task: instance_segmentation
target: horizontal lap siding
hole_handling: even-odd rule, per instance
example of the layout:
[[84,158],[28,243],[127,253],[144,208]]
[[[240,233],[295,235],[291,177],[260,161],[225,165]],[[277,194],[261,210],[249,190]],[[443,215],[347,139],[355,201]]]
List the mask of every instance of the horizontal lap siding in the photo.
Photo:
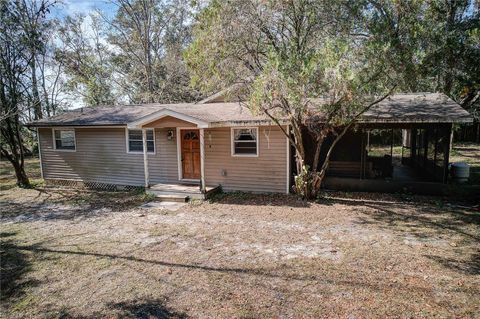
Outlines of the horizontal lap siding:
[[[64,179],[91,182],[112,183],[110,184],[144,186],[143,154],[127,154],[126,148],[125,128],[76,128],[76,152],[57,151],[53,149],[52,129],[42,127],[39,131],[44,179]],[[205,166],[206,184],[211,185],[221,184],[226,191],[237,190],[259,192],[286,192],[286,138],[278,127],[259,127],[259,157],[231,157],[231,145],[230,128],[205,129]],[[148,154],[150,183],[178,182],[178,169],[176,136],[170,141],[167,137],[168,128],[155,128],[155,135],[156,154]],[[227,176],[222,176],[222,170],[227,171]]]
[[173,130],[175,135],[175,128],[166,129],[168,128],[156,128],[155,131],[156,155],[149,155],[149,175],[151,183],[162,183],[171,182],[173,183],[178,182],[178,165],[176,137],[170,140],[167,137],[168,130]]
[[[46,179],[64,179],[88,182],[98,182],[111,184],[143,186],[144,182],[143,154],[130,154],[126,152],[126,137],[124,128],[75,128],[76,152],[69,152],[54,150],[53,146],[52,129],[39,129],[44,177]],[[150,178],[152,183],[167,182],[174,182],[178,180],[178,172],[175,140],[167,140],[167,129],[155,129],[155,136],[156,154],[148,154]]]
[[65,179],[89,182],[95,182],[124,185],[143,185],[144,181],[143,158],[142,154],[126,154],[125,129],[121,128],[75,128],[76,147],[76,151],[72,152],[53,150],[52,129],[39,129],[44,177],[46,179]]
[[[286,171],[287,167],[286,152],[286,137],[278,127],[259,127],[259,157],[231,157],[231,128],[211,129],[206,130],[205,137],[205,166],[206,184],[209,185],[221,184],[226,191],[238,190],[242,191],[263,192],[280,192],[284,193],[286,190]],[[222,170],[227,172],[227,176],[222,176]]]

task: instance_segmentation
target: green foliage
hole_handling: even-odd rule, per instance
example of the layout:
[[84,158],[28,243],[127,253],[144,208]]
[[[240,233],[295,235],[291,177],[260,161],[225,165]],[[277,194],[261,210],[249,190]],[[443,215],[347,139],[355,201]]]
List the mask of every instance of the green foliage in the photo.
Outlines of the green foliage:
[[64,66],[65,73],[68,76],[67,89],[75,94],[82,96],[84,104],[88,106],[109,105],[115,104],[117,99],[114,93],[114,84],[112,76],[112,66],[109,62],[109,53],[105,45],[101,43],[99,36],[101,27],[98,19],[93,15],[88,17],[92,21],[91,25],[95,38],[91,40],[84,32],[82,27],[87,17],[79,15],[74,17],[67,17],[59,30],[59,35],[63,45],[57,49],[56,56],[57,61]]
[[[319,186],[335,143],[329,149],[318,175],[319,151],[326,136],[333,135],[337,141],[362,113],[396,89],[403,91],[442,91],[461,102],[473,105],[479,101],[478,72],[478,8],[472,1],[455,1],[451,2],[414,0],[366,1],[342,1],[277,0],[269,1],[239,0],[232,1],[211,1],[197,16],[198,23],[194,29],[194,40],[185,53],[192,76],[192,83],[205,92],[223,89],[235,83],[243,83],[247,88],[248,105],[255,113],[265,113],[278,125],[286,119],[293,132],[292,142],[297,150],[297,168],[302,170],[300,180],[304,183]],[[302,133],[305,129],[312,137],[316,151],[310,169],[306,165],[306,154]],[[460,66],[453,62],[460,56]]]

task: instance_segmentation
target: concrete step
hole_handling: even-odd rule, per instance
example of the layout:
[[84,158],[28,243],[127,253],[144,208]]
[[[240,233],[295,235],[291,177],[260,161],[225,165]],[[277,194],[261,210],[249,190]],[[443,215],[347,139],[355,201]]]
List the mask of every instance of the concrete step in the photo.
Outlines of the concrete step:
[[187,192],[180,192],[165,190],[159,190],[149,189],[146,191],[148,194],[152,194],[154,195],[158,198],[165,197],[165,198],[169,197],[174,198],[179,198],[198,199],[205,199],[204,194],[197,192],[199,193]]
[[182,195],[156,195],[155,201],[164,202],[176,202],[183,203],[188,202],[190,198],[188,196]]

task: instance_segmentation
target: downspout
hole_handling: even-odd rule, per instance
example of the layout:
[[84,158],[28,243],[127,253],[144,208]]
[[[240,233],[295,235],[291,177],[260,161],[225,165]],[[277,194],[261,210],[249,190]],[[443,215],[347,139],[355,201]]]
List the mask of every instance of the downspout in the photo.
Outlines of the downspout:
[[41,178],[44,179],[43,167],[42,158],[41,149],[39,133],[39,129],[37,126],[36,130],[37,138],[38,149],[39,159],[40,168]]
[[142,138],[143,150],[144,168],[144,172],[145,188],[149,188],[149,172],[148,163],[147,144],[146,129],[142,129]]

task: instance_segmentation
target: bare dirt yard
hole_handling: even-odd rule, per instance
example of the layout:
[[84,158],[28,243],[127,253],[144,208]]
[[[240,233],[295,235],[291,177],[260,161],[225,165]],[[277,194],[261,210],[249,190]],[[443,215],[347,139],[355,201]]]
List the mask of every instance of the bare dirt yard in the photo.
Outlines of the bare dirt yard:
[[146,198],[141,193],[109,192],[40,188],[27,190],[14,187],[1,191],[1,317],[10,318],[390,318],[478,318],[480,313],[480,211],[478,203],[465,203],[434,197],[395,195],[328,193],[317,203],[300,201],[293,196],[232,194],[219,196],[210,202],[188,204],[175,211],[139,207]]

